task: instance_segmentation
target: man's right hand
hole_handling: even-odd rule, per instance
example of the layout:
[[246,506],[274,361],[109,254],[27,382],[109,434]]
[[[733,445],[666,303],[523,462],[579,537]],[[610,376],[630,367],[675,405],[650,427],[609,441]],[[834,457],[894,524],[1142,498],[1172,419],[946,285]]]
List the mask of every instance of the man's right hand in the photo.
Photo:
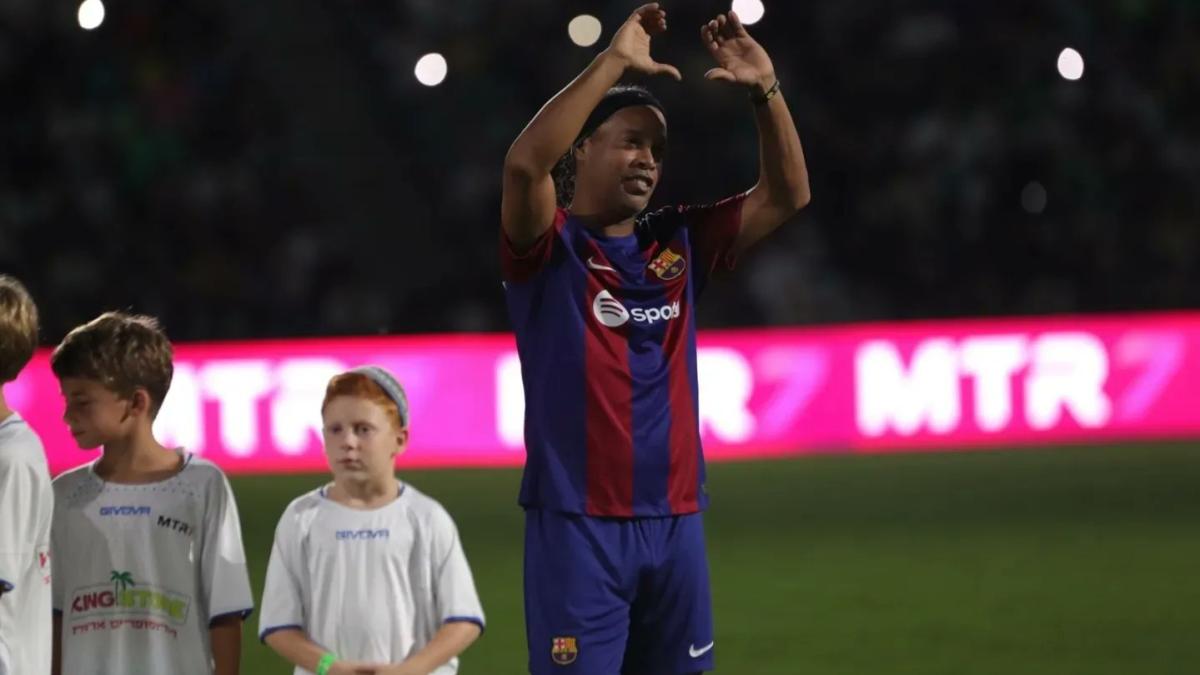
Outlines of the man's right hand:
[[682,79],[679,71],[673,66],[656,62],[650,55],[651,36],[663,33],[667,30],[666,13],[656,2],[640,6],[616,32],[607,51],[613,56],[621,60],[628,68],[651,75],[666,74],[678,80]]

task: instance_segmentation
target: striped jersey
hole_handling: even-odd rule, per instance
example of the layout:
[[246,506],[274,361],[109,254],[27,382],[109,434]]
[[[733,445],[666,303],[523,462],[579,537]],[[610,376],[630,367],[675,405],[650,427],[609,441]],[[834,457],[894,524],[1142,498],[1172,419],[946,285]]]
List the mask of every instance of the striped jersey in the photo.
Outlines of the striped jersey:
[[507,304],[517,343],[525,397],[525,436],[527,457],[520,498],[522,506],[595,516],[634,517],[678,515],[702,511],[706,506],[704,461],[699,432],[694,303],[714,272],[734,265],[734,244],[740,229],[743,194],[708,206],[664,208],[639,217],[632,235],[607,237],[593,231],[566,210],[558,210],[552,226],[524,254],[517,255],[502,233],[501,258]]

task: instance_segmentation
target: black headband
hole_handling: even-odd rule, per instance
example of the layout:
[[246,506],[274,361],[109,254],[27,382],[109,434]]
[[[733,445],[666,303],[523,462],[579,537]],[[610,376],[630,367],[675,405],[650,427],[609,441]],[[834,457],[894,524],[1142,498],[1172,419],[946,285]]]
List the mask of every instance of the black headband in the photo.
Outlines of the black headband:
[[665,111],[662,105],[655,96],[645,89],[638,87],[616,87],[609,90],[588,117],[582,129],[576,139],[576,143],[588,137],[602,124],[615,113],[621,109],[634,106],[649,106],[656,109],[665,116]]

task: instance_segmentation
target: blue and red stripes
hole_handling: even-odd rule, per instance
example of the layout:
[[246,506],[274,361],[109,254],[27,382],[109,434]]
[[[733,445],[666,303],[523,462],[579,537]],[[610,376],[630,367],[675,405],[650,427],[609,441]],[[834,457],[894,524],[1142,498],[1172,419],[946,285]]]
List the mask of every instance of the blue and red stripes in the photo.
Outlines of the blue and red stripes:
[[696,512],[700,508],[698,494],[701,456],[699,443],[696,398],[690,375],[690,366],[694,357],[694,326],[691,308],[692,302],[689,279],[694,270],[688,269],[682,282],[670,283],[648,274],[662,285],[667,304],[679,303],[680,313],[676,319],[667,322],[662,343],[662,358],[667,371],[666,391],[668,396],[669,424],[667,447],[669,455],[665,491],[670,512],[676,514]]
[[[523,506],[606,517],[641,517],[689,514],[704,509],[704,466],[698,426],[698,403],[693,303],[705,276],[737,230],[739,203],[726,203],[715,209],[675,210],[660,217],[664,219],[628,237],[608,237],[588,231],[581,221],[560,214],[555,227],[523,257],[506,250],[506,296],[517,337],[525,388],[527,464],[520,497]],[[705,239],[701,259],[696,256],[697,237]],[[686,224],[712,229],[700,235]]]
[[[617,327],[605,326],[593,317],[592,304],[600,293],[607,290],[599,274],[588,274],[583,307],[586,405],[586,513],[594,515],[629,517],[634,515],[634,453],[632,433],[633,421],[633,379],[628,352],[629,322]],[[592,253],[589,258],[599,265],[615,268],[602,249],[589,241]],[[616,272],[600,271],[605,275],[611,275],[619,282]]]

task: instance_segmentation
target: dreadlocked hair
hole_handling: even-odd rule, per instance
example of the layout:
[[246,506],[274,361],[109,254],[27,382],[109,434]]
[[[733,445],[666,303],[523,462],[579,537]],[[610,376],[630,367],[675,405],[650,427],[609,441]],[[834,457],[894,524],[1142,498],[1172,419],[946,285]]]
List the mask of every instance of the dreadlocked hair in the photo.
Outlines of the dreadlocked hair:
[[552,169],[551,174],[555,187],[557,206],[563,209],[569,209],[573,201],[575,192],[576,164],[574,152],[577,146],[573,145],[558,161]]
[[609,89],[587,118],[575,142],[557,162],[551,172],[555,187],[557,204],[561,208],[568,209],[574,200],[576,184],[576,162],[574,152],[586,138],[590,137],[593,132],[611,116],[621,108],[633,105],[646,105],[662,111],[663,107],[650,91],[640,85],[618,85]]

